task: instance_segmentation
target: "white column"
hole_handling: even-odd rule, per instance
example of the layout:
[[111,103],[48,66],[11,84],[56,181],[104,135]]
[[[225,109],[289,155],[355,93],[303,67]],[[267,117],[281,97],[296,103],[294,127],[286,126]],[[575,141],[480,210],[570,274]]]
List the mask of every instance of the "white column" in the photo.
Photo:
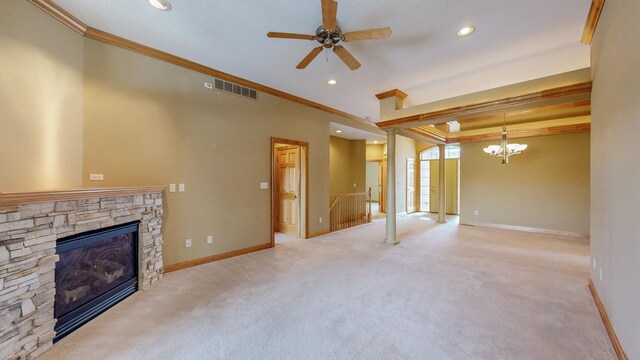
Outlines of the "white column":
[[440,144],[442,145],[438,145],[439,149],[439,200],[438,219],[438,223],[446,223],[446,183],[445,150],[445,144]]
[[386,129],[387,135],[387,187],[386,210],[386,234],[385,243],[393,245],[397,244],[396,237],[396,137],[397,129]]

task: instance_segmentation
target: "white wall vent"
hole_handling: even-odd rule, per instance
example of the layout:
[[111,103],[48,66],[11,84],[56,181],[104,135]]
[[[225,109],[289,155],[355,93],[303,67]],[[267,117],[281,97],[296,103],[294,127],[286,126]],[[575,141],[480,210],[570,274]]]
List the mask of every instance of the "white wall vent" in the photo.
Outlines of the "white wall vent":
[[259,99],[258,98],[258,93],[256,90],[239,85],[234,83],[219,79],[215,78],[214,81],[214,88],[217,90],[232,94],[238,95],[244,97],[255,100]]

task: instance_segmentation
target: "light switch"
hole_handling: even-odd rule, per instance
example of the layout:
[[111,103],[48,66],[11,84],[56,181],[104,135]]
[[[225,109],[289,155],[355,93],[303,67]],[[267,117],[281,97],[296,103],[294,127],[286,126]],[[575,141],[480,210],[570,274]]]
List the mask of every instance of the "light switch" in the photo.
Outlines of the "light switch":
[[269,187],[269,186],[268,182],[261,182],[260,185],[260,189],[268,189]]
[[182,183],[178,185],[178,191],[181,192],[185,192],[185,184],[182,184]]
[[169,184],[169,191],[172,193],[176,192],[176,184]]

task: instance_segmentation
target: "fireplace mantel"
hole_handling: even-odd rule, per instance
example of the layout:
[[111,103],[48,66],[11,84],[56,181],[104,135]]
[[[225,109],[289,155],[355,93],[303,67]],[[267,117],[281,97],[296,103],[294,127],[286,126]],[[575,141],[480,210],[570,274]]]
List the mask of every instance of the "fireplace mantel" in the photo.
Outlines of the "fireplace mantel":
[[156,193],[162,192],[166,186],[156,186],[119,187],[103,188],[72,188],[66,189],[44,190],[6,192],[0,192],[0,207],[5,206],[13,206],[23,204],[27,204],[56,201],[77,200],[94,198],[111,197]]
[[34,359],[53,346],[56,320],[54,316],[55,281],[55,269],[59,256],[56,252],[57,239],[133,222],[139,222],[137,255],[138,273],[138,289],[144,290],[162,278],[164,270],[162,255],[162,226],[164,186],[142,186],[138,187],[89,188],[11,192],[0,193],[0,359]]

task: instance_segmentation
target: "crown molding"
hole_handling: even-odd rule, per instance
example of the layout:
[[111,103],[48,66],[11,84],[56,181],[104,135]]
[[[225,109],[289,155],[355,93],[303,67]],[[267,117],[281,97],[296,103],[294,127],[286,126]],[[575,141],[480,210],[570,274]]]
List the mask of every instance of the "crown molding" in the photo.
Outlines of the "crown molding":
[[53,17],[69,27],[73,30],[84,36],[87,28],[87,25],[56,4],[49,0],[28,0],[29,2]]
[[257,83],[226,73],[154,48],[138,43],[92,27],[87,25],[50,0],[26,0],[80,34],[88,38],[135,52],[179,66],[191,70],[232,82],[278,97],[339,116],[373,128],[377,128],[374,122],[322,104],[309,100]]
[[592,42],[593,37],[598,24],[599,19],[602,12],[605,4],[605,0],[593,0],[590,9],[586,22],[581,41],[585,44],[590,45]]
[[398,89],[394,89],[389,91],[374,95],[380,100],[382,100],[387,98],[394,97],[398,98],[402,100],[406,99],[408,96],[407,94],[403,92]]

